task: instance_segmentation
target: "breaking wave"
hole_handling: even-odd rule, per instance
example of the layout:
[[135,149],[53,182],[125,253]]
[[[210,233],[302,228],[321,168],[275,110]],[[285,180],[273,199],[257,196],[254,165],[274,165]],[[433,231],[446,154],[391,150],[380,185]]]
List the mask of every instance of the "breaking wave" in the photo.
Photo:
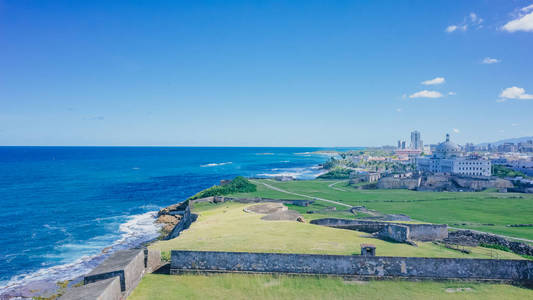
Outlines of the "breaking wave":
[[102,245],[98,241],[98,237],[94,238],[91,245],[91,241],[81,244],[64,244],[59,247],[68,252],[100,251],[92,255],[85,255],[76,259],[72,262],[50,267],[40,269],[34,272],[27,274],[14,276],[9,281],[0,282],[0,299],[15,297],[30,298],[34,295],[30,292],[38,287],[43,291],[50,290],[54,290],[58,281],[71,280],[79,277],[89,272],[115,251],[133,248],[155,239],[159,236],[159,232],[160,226],[154,222],[157,215],[157,211],[152,211],[142,214],[130,216],[126,222],[119,225],[120,237],[109,246],[102,249]]
[[232,162],[223,162],[221,163],[210,163],[202,165],[200,166],[203,167],[212,167],[225,165],[232,164]]

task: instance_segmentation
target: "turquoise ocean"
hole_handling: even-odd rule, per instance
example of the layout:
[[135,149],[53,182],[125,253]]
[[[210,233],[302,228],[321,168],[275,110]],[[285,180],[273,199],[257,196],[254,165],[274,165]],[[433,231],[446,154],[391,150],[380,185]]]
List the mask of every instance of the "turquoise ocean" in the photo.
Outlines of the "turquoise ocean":
[[158,209],[183,200],[203,189],[239,175],[253,177],[270,177],[278,175],[288,175],[300,179],[313,179],[322,171],[317,165],[327,160],[327,156],[314,154],[319,148],[155,147],[0,147],[0,284],[0,295],[11,295],[23,287],[37,287],[41,284],[74,278],[89,271],[114,251],[133,247],[157,237],[159,229],[153,220]]

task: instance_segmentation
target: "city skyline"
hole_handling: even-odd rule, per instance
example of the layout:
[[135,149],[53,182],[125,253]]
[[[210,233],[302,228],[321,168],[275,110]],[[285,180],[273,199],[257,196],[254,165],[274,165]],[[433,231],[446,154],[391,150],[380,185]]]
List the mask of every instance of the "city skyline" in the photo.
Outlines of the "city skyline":
[[533,61],[530,52],[533,47],[533,1],[421,1],[382,3],[344,1],[332,3],[313,1],[284,3],[240,2],[172,3],[155,1],[144,3],[3,1],[0,7],[0,145],[219,146],[304,146],[327,147],[392,145],[414,129],[420,130],[425,144],[438,143],[447,132],[458,144],[491,142],[503,139],[533,135],[531,116],[533,108]]

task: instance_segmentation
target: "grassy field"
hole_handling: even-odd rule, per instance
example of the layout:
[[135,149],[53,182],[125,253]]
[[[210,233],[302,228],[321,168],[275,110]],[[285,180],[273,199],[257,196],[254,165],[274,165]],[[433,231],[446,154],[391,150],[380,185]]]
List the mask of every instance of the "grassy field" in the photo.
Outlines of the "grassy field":
[[[344,182],[335,185],[338,190],[327,186],[337,181],[324,180],[279,182],[268,180],[258,180],[257,182],[264,182],[276,187],[292,192],[333,200],[354,206],[359,205],[385,213],[399,213],[406,214],[419,221],[435,223],[446,223],[453,227],[471,229],[533,240],[533,227],[508,227],[505,225],[516,224],[533,223],[533,195],[512,193],[505,194],[492,192],[423,192],[404,190],[359,190],[349,186]],[[261,184],[257,184],[257,191],[253,193],[231,195],[237,197],[243,197],[247,196],[260,197],[294,199],[306,199],[301,197],[268,189]],[[305,208],[294,208],[303,213],[309,210],[319,210],[332,204],[317,201],[315,205]],[[326,216],[343,216],[336,212],[330,212],[319,215],[303,215],[308,219]],[[346,210],[345,206],[337,206],[337,211]]]
[[346,281],[341,278],[327,277],[295,277],[264,275],[221,274],[216,276],[190,275],[171,276],[165,275],[147,274],[138,286],[128,298],[132,300],[183,299],[325,299],[481,299],[486,300],[495,299],[533,299],[533,290],[508,285],[492,284],[480,284],[460,282],[443,282],[371,281],[367,282],[353,281]]
[[261,220],[262,215],[244,212],[243,208],[248,205],[229,202],[217,205],[203,205],[202,209],[195,209],[199,214],[198,220],[192,224],[190,228],[182,233],[178,238],[154,243],[150,247],[167,253],[172,249],[189,250],[288,253],[338,254],[348,255],[360,253],[360,244],[365,243],[375,244],[377,248],[377,255],[386,256],[436,257],[487,258],[498,258],[521,259],[521,257],[507,252],[479,247],[471,248],[472,254],[466,254],[427,242],[425,243],[419,242],[417,248],[406,244],[394,243],[372,238],[369,234],[350,230],[343,230],[293,221],[269,221]]

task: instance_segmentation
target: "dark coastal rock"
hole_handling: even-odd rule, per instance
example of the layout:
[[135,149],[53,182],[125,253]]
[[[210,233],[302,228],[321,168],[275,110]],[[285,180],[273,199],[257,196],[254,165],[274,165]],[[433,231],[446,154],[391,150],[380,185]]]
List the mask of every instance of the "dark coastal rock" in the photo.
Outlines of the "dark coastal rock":
[[175,214],[179,214],[179,212],[185,210],[188,205],[189,204],[185,202],[181,202],[173,205],[171,205],[162,209],[158,212],[158,216],[164,215]]
[[182,216],[178,215],[161,215],[157,218],[156,223],[163,224],[162,231],[163,233],[169,235],[167,234],[171,233],[174,228],[179,222],[182,218]]

